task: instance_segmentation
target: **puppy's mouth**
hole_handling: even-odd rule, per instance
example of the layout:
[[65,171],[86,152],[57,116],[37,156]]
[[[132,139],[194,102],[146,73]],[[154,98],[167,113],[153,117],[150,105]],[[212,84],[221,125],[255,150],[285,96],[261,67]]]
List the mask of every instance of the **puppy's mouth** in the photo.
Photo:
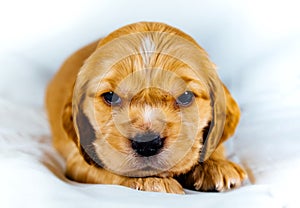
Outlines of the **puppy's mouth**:
[[161,136],[160,134],[153,132],[145,132],[147,133],[138,134],[132,138],[130,138],[131,143],[131,147],[134,151],[138,157],[150,157],[159,154],[162,150],[165,144],[165,140],[166,138]]

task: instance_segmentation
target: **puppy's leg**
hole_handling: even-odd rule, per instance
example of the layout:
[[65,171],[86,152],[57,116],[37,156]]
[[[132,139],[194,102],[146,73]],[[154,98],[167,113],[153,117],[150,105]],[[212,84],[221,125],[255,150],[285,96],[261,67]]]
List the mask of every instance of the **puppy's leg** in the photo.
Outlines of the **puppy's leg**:
[[179,182],[172,178],[149,177],[141,178],[132,178],[115,174],[104,169],[90,165],[85,161],[78,151],[74,149],[74,152],[68,157],[67,162],[67,176],[71,179],[80,182],[84,183],[107,184],[121,185],[129,187],[135,189],[145,191],[184,194],[183,189]]
[[240,186],[243,180],[247,178],[246,172],[238,165],[228,160],[224,156],[224,149],[221,144],[216,150],[210,157],[210,158],[203,162],[195,166],[191,171],[184,175],[179,178],[181,183],[184,187],[200,191],[216,191],[220,192],[232,189]]

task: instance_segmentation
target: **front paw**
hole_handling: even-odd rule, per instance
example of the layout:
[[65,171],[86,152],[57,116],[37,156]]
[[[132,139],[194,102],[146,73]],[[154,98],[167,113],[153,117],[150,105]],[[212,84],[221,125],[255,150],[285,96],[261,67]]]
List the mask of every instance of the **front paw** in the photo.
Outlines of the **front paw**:
[[157,192],[173,193],[178,194],[184,194],[183,188],[182,187],[178,182],[178,181],[172,178],[164,178],[152,177],[149,177],[145,178],[129,178],[124,181],[121,185],[124,185],[131,188],[144,191]]
[[242,183],[247,177],[246,172],[238,165],[232,162],[225,160],[210,160],[210,159],[194,167],[192,171],[180,179],[183,180],[183,184],[187,184],[187,187],[200,191],[214,191],[221,192],[229,190],[235,188],[239,187]]

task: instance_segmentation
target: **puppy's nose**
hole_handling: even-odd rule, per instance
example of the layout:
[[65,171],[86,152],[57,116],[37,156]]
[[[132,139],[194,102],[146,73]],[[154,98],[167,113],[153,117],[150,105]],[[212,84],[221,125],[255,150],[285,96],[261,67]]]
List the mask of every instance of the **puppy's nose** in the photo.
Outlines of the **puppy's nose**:
[[145,133],[143,134],[139,134],[135,136],[135,137],[130,140],[132,140],[131,143],[133,150],[140,155],[146,157],[152,156],[159,153],[159,150],[163,147],[164,143],[164,138],[161,138],[159,134],[151,133]]

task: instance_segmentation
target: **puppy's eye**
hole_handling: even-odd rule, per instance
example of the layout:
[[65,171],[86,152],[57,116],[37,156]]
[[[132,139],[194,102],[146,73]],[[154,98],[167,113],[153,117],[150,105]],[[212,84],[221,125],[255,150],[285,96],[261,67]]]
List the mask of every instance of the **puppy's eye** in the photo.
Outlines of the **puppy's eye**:
[[194,100],[194,96],[193,92],[189,91],[187,91],[185,92],[176,99],[176,101],[177,105],[182,106],[186,106],[190,105],[193,101]]
[[108,105],[115,106],[120,105],[122,101],[120,97],[115,93],[111,91],[112,92],[109,92],[102,94],[102,96],[104,100]]

